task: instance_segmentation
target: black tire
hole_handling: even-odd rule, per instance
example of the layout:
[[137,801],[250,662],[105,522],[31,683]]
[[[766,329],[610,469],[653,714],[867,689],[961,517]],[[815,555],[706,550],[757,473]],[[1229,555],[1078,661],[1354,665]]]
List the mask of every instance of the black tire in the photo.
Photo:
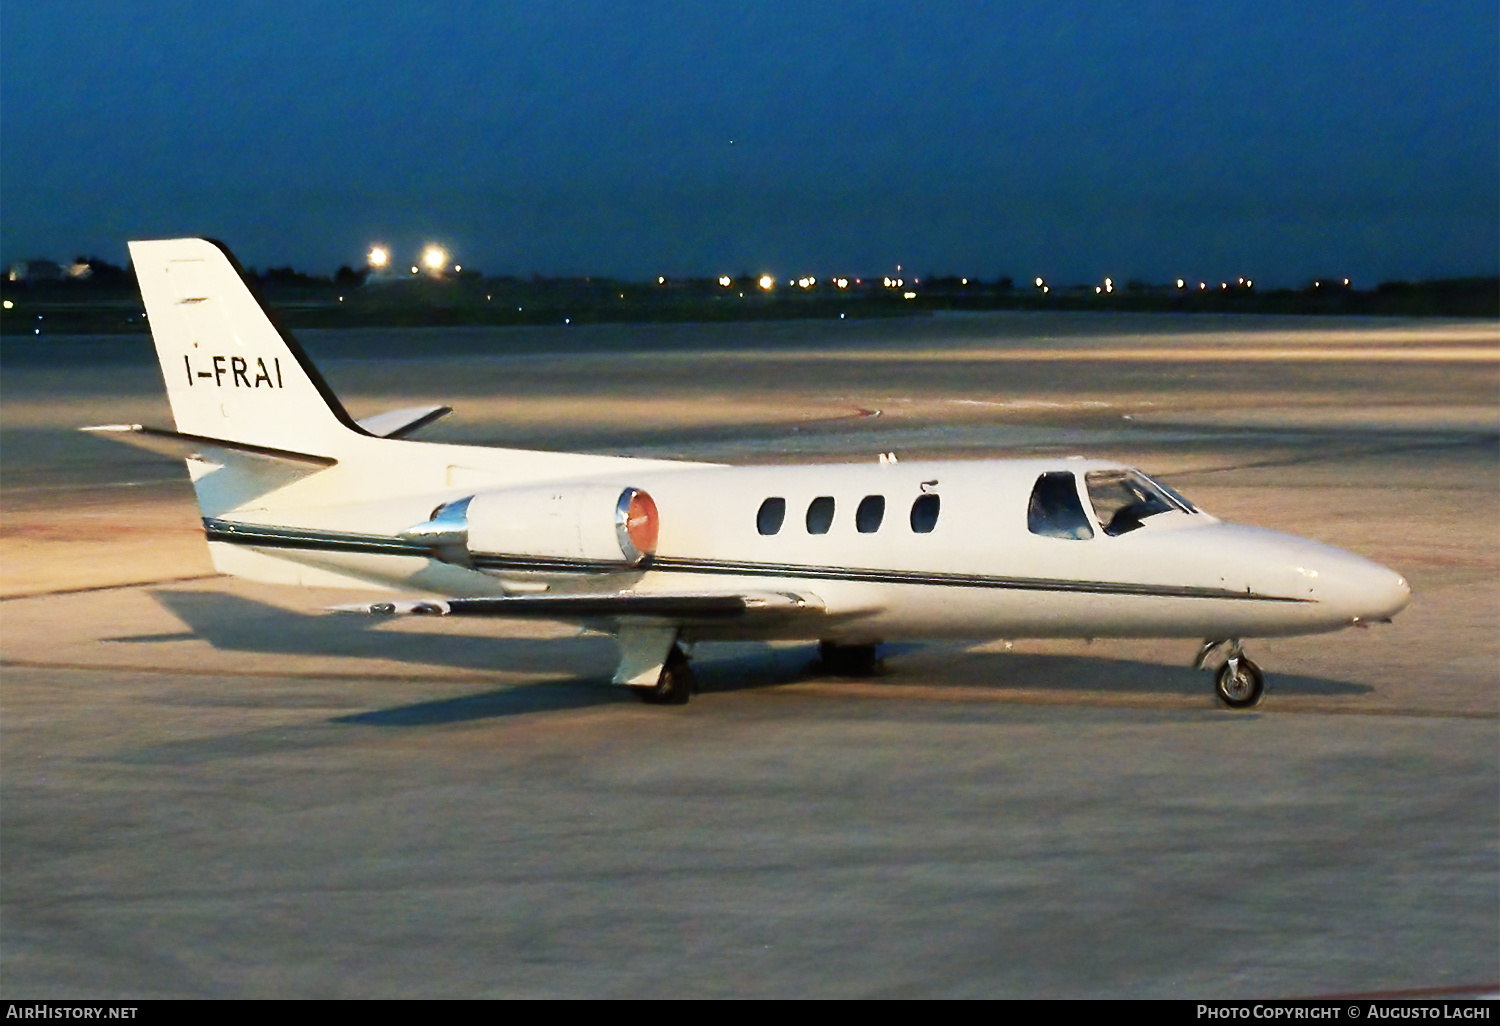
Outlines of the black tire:
[[1215,690],[1219,701],[1225,706],[1232,709],[1243,709],[1255,706],[1262,700],[1265,690],[1265,677],[1259,667],[1247,658],[1242,656],[1237,660],[1229,660],[1215,674]]
[[833,676],[857,678],[874,676],[878,667],[877,646],[873,644],[863,645],[841,645],[832,641],[824,640],[819,643],[820,656],[824,672]]
[[641,687],[636,689],[647,704],[666,705],[680,705],[687,704],[692,694],[697,690],[695,675],[687,658],[679,647],[674,646],[669,654],[656,684],[648,687]]

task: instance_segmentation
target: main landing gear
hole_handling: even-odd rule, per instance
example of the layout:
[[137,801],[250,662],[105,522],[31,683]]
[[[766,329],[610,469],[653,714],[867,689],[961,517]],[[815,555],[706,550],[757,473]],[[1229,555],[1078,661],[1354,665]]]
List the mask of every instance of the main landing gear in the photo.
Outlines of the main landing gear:
[[616,637],[620,657],[613,679],[613,684],[629,686],[644,702],[657,705],[685,705],[697,688],[697,682],[686,654],[679,642],[679,628],[668,625],[644,625],[628,624],[618,631]]
[[696,678],[688,658],[679,646],[674,644],[667,657],[656,683],[649,686],[640,686],[633,688],[645,703],[660,705],[686,705],[697,688]]
[[878,661],[876,652],[877,646],[873,644],[853,645],[842,645],[830,640],[820,640],[819,645],[819,652],[823,670],[831,676],[856,678],[869,677],[875,675],[878,665]]
[[1205,640],[1195,663],[1196,668],[1205,668],[1215,650],[1226,646],[1224,663],[1215,671],[1215,693],[1220,703],[1231,709],[1243,709],[1257,706],[1264,696],[1266,684],[1264,675],[1259,666],[1244,655],[1240,639]]

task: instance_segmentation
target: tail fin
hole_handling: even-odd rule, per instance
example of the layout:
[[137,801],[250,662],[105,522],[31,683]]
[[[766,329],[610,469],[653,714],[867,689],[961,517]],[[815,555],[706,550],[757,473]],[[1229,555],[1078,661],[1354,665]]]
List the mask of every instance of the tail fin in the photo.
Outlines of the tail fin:
[[203,238],[133,242],[129,245],[178,432],[257,447],[334,457],[353,434],[369,434],[350,418],[296,341],[276,327],[248,289],[237,263],[224,245]]

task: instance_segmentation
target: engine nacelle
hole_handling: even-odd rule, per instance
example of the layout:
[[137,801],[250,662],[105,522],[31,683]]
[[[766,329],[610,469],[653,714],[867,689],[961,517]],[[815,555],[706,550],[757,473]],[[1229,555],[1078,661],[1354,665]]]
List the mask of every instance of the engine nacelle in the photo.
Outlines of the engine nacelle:
[[428,544],[437,558],[460,565],[483,566],[485,556],[511,556],[537,559],[638,565],[655,552],[659,531],[659,515],[653,499],[643,490],[615,485],[559,485],[480,493],[439,506],[428,521],[401,532],[403,538]]

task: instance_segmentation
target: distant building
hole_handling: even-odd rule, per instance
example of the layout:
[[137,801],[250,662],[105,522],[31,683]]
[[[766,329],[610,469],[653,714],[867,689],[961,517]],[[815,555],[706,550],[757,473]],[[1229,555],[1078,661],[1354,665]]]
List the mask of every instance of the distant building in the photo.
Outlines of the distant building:
[[14,263],[9,267],[6,277],[9,282],[28,283],[63,280],[66,273],[63,267],[51,260],[39,259]]

